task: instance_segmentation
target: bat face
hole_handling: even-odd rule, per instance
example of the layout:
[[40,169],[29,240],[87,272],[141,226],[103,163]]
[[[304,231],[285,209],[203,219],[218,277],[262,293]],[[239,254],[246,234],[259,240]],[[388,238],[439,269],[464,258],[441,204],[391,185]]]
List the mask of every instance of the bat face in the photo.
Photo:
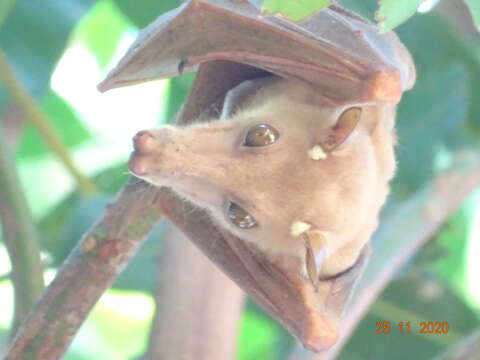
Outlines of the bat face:
[[[139,132],[134,139],[134,151],[128,165],[132,173],[155,185],[168,187],[198,206],[207,210],[218,225],[262,250],[271,259],[293,256],[302,259],[306,257],[306,240],[312,250],[316,269],[320,277],[327,277],[343,271],[355,263],[363,245],[368,241],[377,224],[377,214],[387,195],[388,183],[394,171],[392,124],[376,124],[378,108],[366,105],[357,105],[335,107],[312,97],[312,90],[301,82],[276,78],[265,85],[253,86],[247,99],[234,106],[230,114],[224,112],[222,119],[184,127],[167,126],[155,130]],[[308,272],[308,264],[302,261],[300,271]]]

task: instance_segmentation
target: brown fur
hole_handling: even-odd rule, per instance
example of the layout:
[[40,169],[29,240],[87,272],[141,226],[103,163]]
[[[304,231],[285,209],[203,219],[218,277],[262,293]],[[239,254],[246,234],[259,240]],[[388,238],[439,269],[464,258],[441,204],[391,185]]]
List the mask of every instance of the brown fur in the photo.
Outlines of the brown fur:
[[[271,258],[292,256],[303,258],[305,254],[305,243],[301,236],[293,237],[290,232],[291,224],[297,220],[311,224],[311,231],[319,231],[327,243],[320,249],[327,252],[319,274],[335,274],[354,264],[363,245],[368,242],[378,223],[378,214],[388,193],[388,183],[395,171],[394,147],[394,106],[383,104],[350,104],[362,108],[361,121],[344,143],[321,160],[313,160],[308,155],[308,151],[323,140],[332,130],[340,114],[350,106],[333,107],[301,82],[284,79],[266,82],[238,107],[230,107],[223,115],[224,119],[185,127],[166,126],[149,132],[148,146],[138,146],[130,162],[131,172],[155,185],[169,187],[198,206],[209,210],[213,219],[221,226],[241,238],[254,244]],[[265,122],[281,132],[278,141],[268,146],[255,148],[241,146],[249,126]],[[229,201],[234,201],[256,219],[258,226],[250,229],[239,229],[228,220],[226,213]]]

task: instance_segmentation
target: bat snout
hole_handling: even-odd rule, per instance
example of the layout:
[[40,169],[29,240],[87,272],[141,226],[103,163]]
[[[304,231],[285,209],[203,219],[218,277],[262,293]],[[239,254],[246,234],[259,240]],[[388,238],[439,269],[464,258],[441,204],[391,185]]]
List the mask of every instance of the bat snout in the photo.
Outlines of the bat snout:
[[173,158],[178,148],[172,129],[168,125],[158,129],[152,130],[143,130],[137,133],[132,139],[133,147],[133,151],[128,162],[128,168],[133,175],[141,177],[150,182],[155,183],[155,179],[159,177],[168,177],[176,172],[175,164],[179,163]]
[[133,146],[135,153],[142,154],[147,154],[153,151],[157,144],[154,135],[151,131],[146,130],[142,130],[136,134],[133,138]]
[[145,176],[153,171],[151,158],[158,157],[158,152],[161,146],[157,138],[153,132],[148,130],[142,130],[135,135],[132,140],[134,150],[132,153],[128,162],[128,168],[134,175],[141,176]]
[[137,176],[143,176],[147,175],[150,171],[150,168],[147,157],[140,156],[135,152],[133,152],[130,157],[129,161],[128,162],[128,168],[132,174],[136,175]]

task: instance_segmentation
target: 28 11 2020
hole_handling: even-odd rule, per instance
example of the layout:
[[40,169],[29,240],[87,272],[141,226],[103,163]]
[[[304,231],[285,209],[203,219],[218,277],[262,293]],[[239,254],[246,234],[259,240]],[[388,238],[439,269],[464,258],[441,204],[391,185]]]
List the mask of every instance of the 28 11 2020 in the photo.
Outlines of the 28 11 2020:
[[377,321],[375,333],[378,334],[393,334],[391,333],[406,334],[414,333],[423,334],[447,334],[449,330],[449,321],[420,321],[416,322],[406,321],[401,321],[397,323],[393,323],[388,321]]

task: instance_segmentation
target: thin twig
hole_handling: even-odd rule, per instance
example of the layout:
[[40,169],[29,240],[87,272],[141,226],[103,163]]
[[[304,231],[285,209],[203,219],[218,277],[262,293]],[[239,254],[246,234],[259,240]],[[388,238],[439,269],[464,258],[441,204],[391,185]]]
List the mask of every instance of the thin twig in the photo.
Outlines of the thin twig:
[[160,219],[160,214],[155,207],[156,197],[156,189],[134,179],[135,185],[126,185],[114,203],[108,206],[102,218],[84,237],[71,254],[30,314],[20,328],[4,360],[16,360],[33,359],[52,360],[60,358],[65,351],[93,306],[103,293],[112,283],[134,254],[146,235]]
[[242,311],[242,306],[245,295],[239,287],[223,273],[187,238],[175,228],[171,226],[163,238],[161,259],[158,263],[158,276],[159,282],[155,299],[157,304],[147,354],[143,360],[166,359],[224,360],[235,358],[239,318]]
[[78,185],[79,191],[83,194],[91,194],[97,191],[96,185],[92,182],[77,168],[72,159],[69,151],[65,146],[48,120],[48,118],[23,86],[11,68],[3,51],[0,49],[0,80],[6,88],[13,101],[15,101],[24,112],[29,121],[35,126],[47,145],[59,159],[63,165],[76,181]]
[[27,314],[43,290],[44,286],[43,273],[43,268],[41,260],[37,232],[15,168],[7,149],[6,142],[3,135],[3,131],[0,130],[0,217],[3,228],[3,239],[9,255],[12,270],[11,272],[15,297],[15,312],[12,330],[14,331]]
[[347,341],[355,328],[366,313],[371,305],[397,272],[411,257],[415,252],[429,240],[458,208],[469,194],[480,186],[480,164],[477,151],[465,152],[457,155],[451,169],[433,179],[431,183],[397,208],[393,214],[384,220],[376,236],[374,244],[374,253],[351,302],[351,307],[345,316],[342,326],[342,337],[337,345],[327,352],[316,355],[307,352],[299,347],[295,348],[288,358],[290,360],[330,360],[335,358]]
[[[8,280],[12,280],[13,276],[13,275],[12,271],[0,275],[0,282]],[[51,265],[51,261],[45,261],[45,259],[42,259],[42,272],[43,272]]]

